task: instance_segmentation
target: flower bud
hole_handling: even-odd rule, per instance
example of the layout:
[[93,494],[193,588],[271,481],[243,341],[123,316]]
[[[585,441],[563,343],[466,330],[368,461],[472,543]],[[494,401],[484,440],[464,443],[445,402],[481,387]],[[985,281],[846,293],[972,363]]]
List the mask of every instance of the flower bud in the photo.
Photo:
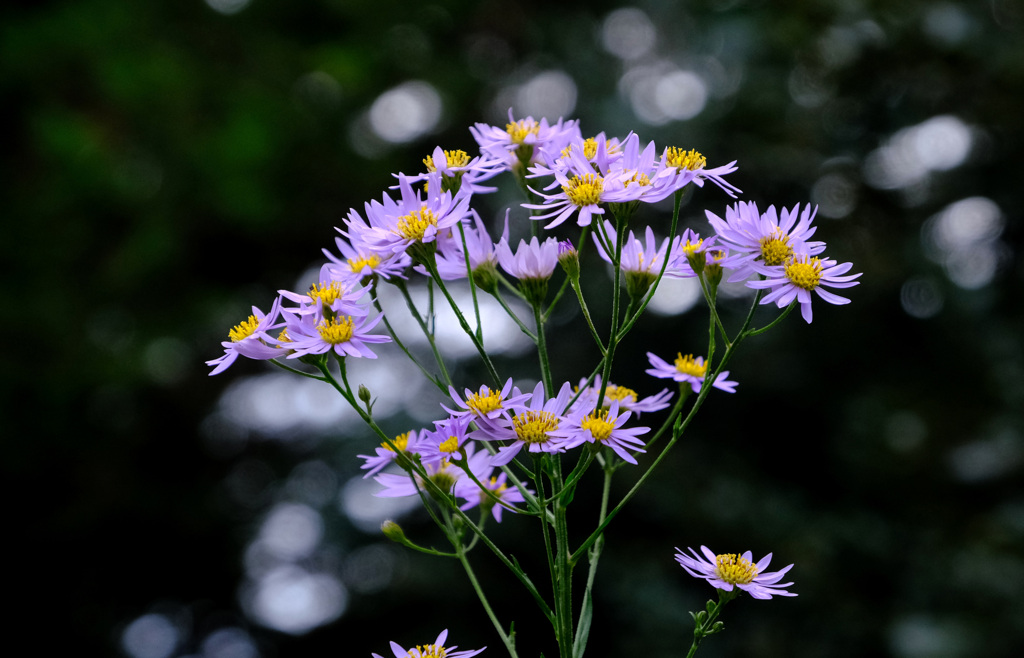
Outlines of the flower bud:
[[397,523],[389,519],[384,521],[381,526],[382,533],[389,539],[397,543],[405,544],[407,540],[403,530]]
[[358,388],[358,399],[365,403],[369,403],[372,397],[371,393],[368,388],[364,385],[360,384]]
[[558,260],[563,270],[567,275],[571,281],[575,282],[579,280],[580,268],[578,252],[570,240],[559,241],[558,248]]

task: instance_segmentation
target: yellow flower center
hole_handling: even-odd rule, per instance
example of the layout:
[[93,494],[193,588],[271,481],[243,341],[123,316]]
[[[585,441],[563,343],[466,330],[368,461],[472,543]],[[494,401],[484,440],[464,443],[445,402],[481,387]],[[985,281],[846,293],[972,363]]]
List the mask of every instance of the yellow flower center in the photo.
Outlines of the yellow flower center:
[[[464,150],[457,150],[451,151],[445,150],[444,153],[447,163],[448,168],[459,167],[464,167],[468,165],[469,161],[469,156]],[[434,172],[437,170],[432,156],[428,155],[423,161],[427,168],[428,172]]]
[[354,330],[354,322],[351,316],[344,316],[333,319],[326,319],[322,321],[317,328],[322,339],[326,342],[333,345],[343,343],[348,341],[352,338]]
[[450,454],[454,453],[458,451],[458,440],[456,436],[451,436],[439,445],[439,451]]
[[553,413],[541,410],[542,411],[526,411],[515,416],[513,420],[513,428],[520,440],[527,444],[543,443],[548,441],[547,433],[558,428],[559,422]]
[[[400,451],[405,451],[408,445],[409,432],[405,432],[395,437],[393,441],[394,446]],[[385,442],[380,445],[388,451],[394,452],[396,450],[392,446]]]
[[774,266],[783,264],[793,256],[793,249],[789,243],[789,237],[783,232],[781,228],[776,228],[772,236],[762,238],[759,240],[763,262],[767,265]]
[[601,409],[593,412],[585,417],[581,422],[581,428],[585,429],[590,431],[595,441],[604,441],[611,437],[612,432],[614,428],[614,422],[609,422],[607,419],[609,413],[607,409]]
[[810,291],[818,286],[821,278],[823,267],[819,259],[816,257],[809,258],[805,255],[802,260],[798,257],[793,259],[786,263],[784,269],[786,277],[796,286],[804,289]]
[[638,184],[641,186],[648,186],[652,184],[649,178],[645,173],[638,172],[633,175],[633,177],[626,182],[627,186],[634,183]]
[[446,658],[447,655],[445,647],[432,644],[430,645],[418,645],[407,653],[407,658]]
[[408,214],[400,218],[397,223],[397,233],[406,239],[422,241],[428,228],[437,226],[437,219],[431,210],[424,207],[419,210]]
[[507,490],[508,486],[506,483],[498,484],[498,476],[491,476],[488,482],[488,489],[499,495],[506,490]]
[[591,160],[596,156],[597,148],[597,143],[595,138],[587,138],[584,142],[584,155],[586,159]]
[[360,256],[356,258],[351,258],[347,261],[351,271],[357,273],[368,267],[372,270],[376,269],[381,264],[381,259],[377,254],[372,254],[367,256]]
[[600,198],[603,191],[603,179],[599,176],[595,174],[586,174],[582,177],[575,176],[570,180],[568,185],[563,185],[562,188],[571,202],[578,206],[594,205],[600,202]]
[[633,390],[622,386],[610,385],[606,387],[605,396],[605,404],[612,400],[635,402],[638,400],[638,394]]
[[734,554],[722,554],[716,556],[716,573],[722,581],[732,584],[749,584],[759,573],[755,565],[741,556]]
[[694,254],[700,250],[703,242],[700,238],[695,244],[688,240],[687,240],[686,244],[681,247],[685,255],[689,256]]
[[536,121],[520,120],[506,125],[506,130],[513,143],[520,144],[530,135],[537,135],[539,132],[539,125]]
[[342,297],[344,290],[340,282],[322,282],[319,284],[313,284],[310,289],[308,295],[315,304],[318,299],[322,301],[324,307],[329,307],[337,300]]
[[675,167],[682,169],[695,170],[703,169],[706,164],[706,159],[700,153],[695,150],[686,151],[676,147],[668,147],[666,154],[666,163],[668,166]]
[[[282,330],[278,335],[276,340],[280,343],[293,342],[287,332],[287,329],[282,329]],[[280,349],[281,345],[274,346]]]
[[698,363],[692,354],[684,357],[681,353],[677,353],[677,357],[674,362],[677,370],[681,373],[700,378],[704,377],[706,373],[707,367],[707,363]]
[[473,393],[467,399],[466,403],[467,407],[477,415],[485,415],[488,413],[502,408],[501,395],[499,390],[498,392],[491,390],[488,386],[486,394]]
[[246,320],[233,327],[229,332],[229,337],[232,342],[239,342],[253,334],[258,326],[259,322],[254,315],[250,315]]

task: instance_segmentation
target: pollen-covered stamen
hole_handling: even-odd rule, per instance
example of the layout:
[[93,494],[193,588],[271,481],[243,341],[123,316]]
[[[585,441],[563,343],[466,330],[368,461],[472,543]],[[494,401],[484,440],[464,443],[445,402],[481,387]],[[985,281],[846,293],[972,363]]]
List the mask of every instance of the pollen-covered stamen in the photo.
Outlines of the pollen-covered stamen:
[[397,223],[397,233],[406,239],[422,241],[430,227],[437,227],[437,219],[433,212],[424,206],[419,211],[414,211],[400,218]]
[[455,436],[451,436],[439,445],[439,451],[450,454],[458,452],[459,446],[458,438]]
[[716,556],[716,574],[723,581],[732,584],[749,584],[759,573],[755,565],[741,556],[734,554],[721,554]]
[[[448,169],[467,166],[469,162],[469,156],[464,150],[453,150],[455,151],[444,150],[444,154],[447,164]],[[429,173],[436,172],[437,168],[432,156],[428,155],[423,161]]]
[[674,362],[676,368],[680,373],[700,378],[705,376],[708,363],[698,363],[692,354],[684,356],[677,352],[677,357]]
[[404,451],[408,448],[409,432],[408,432],[397,435],[392,442],[393,446],[385,442],[380,445],[388,451],[394,452],[396,447],[400,451]]
[[588,160],[592,160],[596,156],[597,150],[597,142],[595,138],[587,138],[584,142],[584,157]]
[[776,228],[774,232],[771,236],[761,238],[759,242],[761,250],[761,258],[766,265],[774,266],[781,265],[791,258],[795,252],[789,242],[789,236],[784,233],[781,228]]
[[233,327],[229,332],[229,337],[232,342],[239,342],[253,334],[260,323],[254,315],[250,315],[246,320]]
[[447,655],[445,647],[433,644],[429,645],[417,645],[415,649],[408,652],[407,658],[446,658]]
[[352,316],[343,316],[332,319],[324,319],[317,327],[318,333],[325,342],[334,345],[346,342],[352,338],[354,331],[354,322]]
[[486,386],[486,394],[474,393],[469,396],[466,401],[466,406],[477,415],[482,416],[502,408],[501,391],[494,391]]
[[518,144],[523,143],[526,138],[531,135],[537,135],[539,132],[539,124],[535,121],[525,119],[512,123],[507,123],[506,130],[513,143]]
[[608,385],[605,392],[605,405],[614,400],[631,402],[635,403],[638,399],[638,394],[632,389],[626,387],[614,385]]
[[706,159],[698,152],[692,149],[688,151],[675,147],[668,147],[665,158],[667,166],[694,171],[702,169],[706,166]]
[[282,348],[282,345],[280,343],[286,343],[293,342],[287,332],[287,329],[282,329],[278,335],[276,341],[280,344],[274,346],[278,348]]
[[382,260],[379,255],[373,254],[362,256],[351,258],[347,260],[350,270],[354,273],[358,273],[367,268],[374,270],[381,264]]
[[690,256],[698,252],[702,249],[703,239],[698,239],[697,243],[692,243],[689,239],[681,248],[683,252],[686,256]]
[[823,267],[818,257],[798,256],[786,263],[784,270],[786,276],[795,286],[809,291],[813,290],[819,285],[822,274]]
[[603,189],[603,179],[599,176],[595,174],[585,174],[583,177],[575,176],[570,180],[568,185],[563,185],[562,189],[573,204],[579,206],[595,205],[599,203]]
[[628,186],[631,184],[635,183],[641,186],[650,186],[651,182],[647,174],[640,172],[636,172],[631,178],[626,181],[625,185]]
[[319,284],[313,284],[310,289],[308,295],[315,304],[318,300],[322,301],[324,307],[328,308],[337,300],[343,296],[344,289],[341,283],[336,281],[330,282],[322,282]]
[[599,409],[589,414],[581,421],[580,425],[582,429],[589,430],[595,441],[604,441],[611,437],[612,432],[615,428],[614,421],[614,416],[611,423],[608,420],[609,409]]
[[549,440],[548,433],[557,429],[559,425],[559,420],[552,412],[542,411],[526,411],[513,417],[513,429],[520,440],[528,444],[544,443]]

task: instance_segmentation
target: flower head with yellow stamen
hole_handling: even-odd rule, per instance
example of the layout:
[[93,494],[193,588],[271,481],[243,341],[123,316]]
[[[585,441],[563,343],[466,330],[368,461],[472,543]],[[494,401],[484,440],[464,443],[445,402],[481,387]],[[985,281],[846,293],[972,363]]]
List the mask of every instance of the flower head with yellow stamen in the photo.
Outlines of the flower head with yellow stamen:
[[780,308],[784,308],[794,302],[800,303],[802,317],[809,324],[812,320],[812,292],[830,304],[843,305],[850,303],[850,300],[825,290],[824,286],[835,288],[846,288],[858,285],[857,279],[862,273],[849,275],[845,274],[852,268],[852,263],[837,264],[835,260],[811,256],[806,253],[798,253],[785,263],[775,268],[762,280],[746,282],[749,288],[770,290],[759,303],[764,304],[774,303]]
[[[396,658],[470,658],[482,652],[486,647],[475,650],[454,651],[458,646],[445,647],[448,633],[447,629],[440,633],[436,640],[431,644],[416,646],[407,650],[395,642],[389,643]],[[373,652],[373,658],[384,658]]]
[[[647,356],[652,367],[644,372],[655,377],[672,379],[683,384],[689,384],[693,393],[699,393],[706,377],[708,366],[701,356],[695,357],[691,354],[685,355],[679,354],[672,365],[649,351]],[[712,385],[716,388],[731,393],[735,392],[737,382],[728,380],[729,371],[722,371],[716,378]]]
[[795,565],[791,564],[778,571],[770,572],[765,571],[771,561],[772,553],[768,554],[755,564],[750,551],[741,554],[715,554],[705,546],[701,546],[701,555],[689,547],[690,556],[677,547],[675,558],[687,573],[695,577],[704,579],[715,588],[724,592],[734,592],[734,588],[744,591],[756,599],[768,600],[775,596],[798,596],[785,590],[792,582],[780,583],[781,578]]
[[282,356],[281,351],[276,347],[277,343],[268,332],[278,329],[283,325],[278,322],[282,300],[278,297],[273,303],[269,312],[265,314],[255,306],[251,307],[252,314],[227,331],[229,340],[221,342],[224,352],[221,357],[205,362],[214,369],[208,374],[213,375],[219,374],[232,365],[239,355],[258,360],[268,360]]
[[554,435],[564,437],[563,448],[568,449],[587,443],[608,447],[626,462],[633,464],[638,463],[629,451],[644,452],[644,441],[637,437],[650,431],[648,427],[622,427],[632,415],[630,411],[620,411],[619,400],[612,400],[609,407],[578,409],[570,413],[565,423]]

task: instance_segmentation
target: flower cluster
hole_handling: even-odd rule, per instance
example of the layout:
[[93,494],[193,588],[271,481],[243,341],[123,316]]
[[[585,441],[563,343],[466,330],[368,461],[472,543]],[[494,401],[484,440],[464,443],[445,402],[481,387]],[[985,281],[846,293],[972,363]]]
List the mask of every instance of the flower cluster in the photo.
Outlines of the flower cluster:
[[[826,288],[851,288],[860,275],[825,255],[826,245],[814,239],[816,210],[808,205],[760,212],[755,203],[737,200],[720,216],[706,210],[710,232],[678,225],[682,194],[709,181],[734,200],[742,191],[726,178],[738,171],[735,161],[712,167],[697,150],[643,141],[635,132],[621,138],[600,133],[587,137],[576,120],[517,119],[511,109],[505,127],[479,123],[469,129],[479,148],[475,153],[438,146],[423,159],[423,171],[395,174],[396,184],[358,210],[350,209],[315,280],[303,291],[281,290],[266,314],[257,308],[230,331],[221,357],[207,362],[217,375],[242,357],[272,362],[334,385],[380,438],[379,445],[359,456],[366,477],[379,483],[381,497],[420,496],[445,534],[460,558],[475,544],[487,517],[501,523],[504,511],[541,518],[556,605],[541,604],[552,620],[572,609],[571,569],[585,556],[596,563],[605,526],[636,490],[636,486],[610,511],[602,508],[600,526],[581,546],[571,547],[564,513],[591,464],[605,470],[607,500],[612,474],[625,463],[651,462],[641,480],[662,460],[645,456],[663,435],[665,452],[682,436],[685,402],[694,413],[712,388],[734,394],[738,385],[724,368],[742,338],[762,332],[787,315],[777,312],[769,327],[753,328],[755,303],[794,309],[810,324],[814,295],[833,305],[850,303]],[[636,324],[663,277],[696,279],[709,306],[711,334],[705,356],[668,346],[677,357],[670,363],[651,350],[646,375],[675,382],[676,387],[646,396],[611,381],[616,348]],[[362,386],[356,395],[346,377],[347,358],[376,359],[378,348],[404,351],[447,397],[433,423],[396,435],[382,430],[373,414],[373,397]],[[766,573],[771,554],[754,564],[750,553],[715,555],[705,547],[675,556],[686,571],[734,597],[739,589],[758,599],[793,595],[780,580],[790,567]],[[491,295],[537,347],[541,375],[531,381],[502,377],[484,347],[477,293]],[[600,360],[575,386],[553,376],[546,335],[554,307],[575,296]],[[457,390],[436,339],[433,303],[444,298],[480,355],[487,384]],[[397,286],[431,346],[437,375],[403,344],[377,294],[381,286]],[[486,184],[502,174],[513,178],[528,198],[517,211],[537,223],[519,221],[509,209],[499,237],[473,207],[475,198],[497,189]],[[610,323],[593,322],[585,298],[581,263],[591,249],[610,266],[613,278]],[[748,320],[733,338],[716,306],[718,285],[723,281],[742,282],[755,293]],[[458,652],[444,646],[447,630],[434,643],[407,650],[392,642],[396,658],[468,658],[483,650]],[[674,211],[669,232],[633,220],[640,209],[674,197]],[[470,286],[478,328],[473,329],[449,292],[448,285]],[[418,279],[429,286],[431,308],[421,314],[406,285]],[[670,415],[654,433],[636,420],[671,407]],[[502,559],[539,600],[542,596],[511,558]],[[715,632],[715,611],[698,620],[699,637]],[[533,311],[525,322],[504,298],[513,295]],[[392,523],[387,536],[424,552],[440,552],[416,546]],[[565,278],[552,301],[549,284],[561,266]],[[558,637],[561,655],[569,655],[577,639]],[[558,618],[555,632],[588,627]],[[574,225],[581,228],[576,239],[561,239]],[[563,470],[561,457],[569,452],[574,466]],[[503,642],[511,649],[512,639],[495,623]]]

